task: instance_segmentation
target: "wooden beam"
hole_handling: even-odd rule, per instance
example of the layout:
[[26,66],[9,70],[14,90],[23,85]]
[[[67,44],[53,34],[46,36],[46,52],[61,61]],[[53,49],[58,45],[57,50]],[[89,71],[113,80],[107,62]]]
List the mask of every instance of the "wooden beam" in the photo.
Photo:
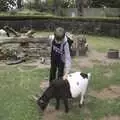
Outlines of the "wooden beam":
[[49,41],[47,37],[35,38],[28,38],[24,37],[26,38],[22,37],[20,37],[16,38],[18,37],[14,37],[12,38],[2,38],[2,41],[0,41],[0,45],[6,44],[19,43],[47,43],[49,46]]

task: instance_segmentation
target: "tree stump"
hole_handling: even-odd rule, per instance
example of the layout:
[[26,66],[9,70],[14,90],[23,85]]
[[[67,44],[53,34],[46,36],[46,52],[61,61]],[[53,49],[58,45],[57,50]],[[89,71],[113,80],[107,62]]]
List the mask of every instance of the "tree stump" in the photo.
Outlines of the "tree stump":
[[78,56],[85,55],[88,50],[88,45],[86,41],[86,38],[84,37],[80,38],[82,37],[78,37],[76,43],[76,56]]

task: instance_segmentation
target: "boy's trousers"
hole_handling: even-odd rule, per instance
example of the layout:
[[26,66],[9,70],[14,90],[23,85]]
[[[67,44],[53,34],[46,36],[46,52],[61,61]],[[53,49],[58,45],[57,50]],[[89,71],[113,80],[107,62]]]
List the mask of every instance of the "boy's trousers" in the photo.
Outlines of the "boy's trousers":
[[58,64],[54,63],[56,62],[51,62],[50,75],[49,82],[52,83],[53,81],[53,80],[57,79],[61,79],[63,77],[64,73],[64,64],[65,63],[61,62]]

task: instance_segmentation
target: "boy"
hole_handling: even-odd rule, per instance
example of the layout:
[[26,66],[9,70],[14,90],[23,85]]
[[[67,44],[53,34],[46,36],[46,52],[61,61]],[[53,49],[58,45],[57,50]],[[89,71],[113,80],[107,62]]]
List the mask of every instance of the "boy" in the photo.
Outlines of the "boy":
[[[57,80],[58,79],[63,78],[64,81],[67,77],[68,72],[69,73],[71,65],[71,59],[69,45],[67,40],[67,36],[65,34],[65,30],[63,28],[59,27],[57,28],[56,29],[54,33],[54,35],[51,39],[52,43],[51,48],[51,61],[50,76],[49,80],[50,84],[54,81],[52,80],[55,80],[57,76]],[[57,75],[56,77],[56,73],[57,71]]]

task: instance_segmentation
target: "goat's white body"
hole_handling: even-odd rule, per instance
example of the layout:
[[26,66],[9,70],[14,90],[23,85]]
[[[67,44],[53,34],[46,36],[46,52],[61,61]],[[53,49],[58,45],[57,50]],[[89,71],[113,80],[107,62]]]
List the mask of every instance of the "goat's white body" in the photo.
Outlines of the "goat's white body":
[[85,95],[88,85],[89,76],[88,78],[84,78],[79,74],[82,72],[74,72],[76,73],[72,73],[68,75],[68,81],[70,85],[70,91],[73,98],[75,98],[79,96],[81,93],[81,97]]
[[1,29],[0,30],[0,37],[7,37],[7,34],[5,30]]

